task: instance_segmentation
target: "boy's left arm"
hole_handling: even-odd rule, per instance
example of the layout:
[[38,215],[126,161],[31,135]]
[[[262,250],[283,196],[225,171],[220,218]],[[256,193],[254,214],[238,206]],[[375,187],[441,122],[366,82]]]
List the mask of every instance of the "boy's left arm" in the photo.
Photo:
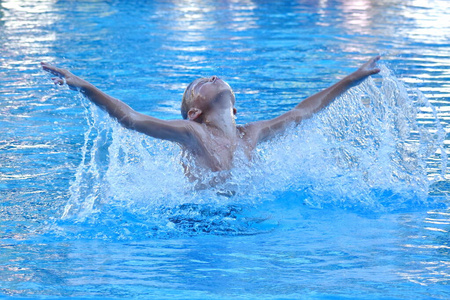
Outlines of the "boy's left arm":
[[244,129],[251,134],[255,144],[265,140],[267,140],[283,132],[289,124],[295,123],[299,124],[302,120],[307,119],[330,104],[338,97],[352,87],[356,86],[368,77],[372,75],[380,72],[380,68],[376,68],[376,64],[380,57],[380,56],[374,57],[364,64],[357,70],[335,84],[307,98],[298,104],[295,108],[280,116],[270,120],[256,122],[247,124]]

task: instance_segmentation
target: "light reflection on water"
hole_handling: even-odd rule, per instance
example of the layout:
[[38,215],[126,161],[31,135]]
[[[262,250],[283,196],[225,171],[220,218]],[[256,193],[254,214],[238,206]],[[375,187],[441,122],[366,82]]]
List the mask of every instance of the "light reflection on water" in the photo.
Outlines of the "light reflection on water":
[[[163,118],[179,118],[179,100],[184,87],[197,76],[217,74],[227,80],[236,91],[240,123],[271,117],[289,109],[300,100],[342,77],[377,52],[400,79],[421,91],[434,106],[445,133],[449,132],[450,62],[448,1],[329,1],[286,2],[276,6],[258,1],[163,1],[122,3],[114,2],[0,1],[0,230],[2,254],[0,258],[0,292],[7,295],[106,296],[142,296],[216,298],[241,295],[251,297],[322,295],[364,295],[411,298],[411,294],[444,298],[449,281],[448,234],[450,220],[448,212],[448,173],[431,187],[428,207],[409,202],[390,213],[358,213],[361,205],[336,211],[306,208],[289,190],[269,203],[259,203],[258,207],[186,206],[180,212],[169,209],[153,212],[162,219],[148,225],[149,216],[133,210],[110,210],[98,216],[100,223],[80,224],[60,221],[79,165],[87,128],[83,107],[71,91],[50,88],[49,79],[39,69],[39,61],[55,62],[72,70],[140,111]],[[177,162],[166,159],[177,150],[158,143],[151,151],[161,150],[167,171],[177,167]],[[431,109],[425,106],[418,114],[419,123],[431,130],[435,125]],[[439,152],[427,162],[428,175],[432,178],[443,169]],[[155,228],[170,228],[168,239],[154,238]],[[259,233],[255,236],[231,236]],[[182,219],[184,213],[192,219]]]

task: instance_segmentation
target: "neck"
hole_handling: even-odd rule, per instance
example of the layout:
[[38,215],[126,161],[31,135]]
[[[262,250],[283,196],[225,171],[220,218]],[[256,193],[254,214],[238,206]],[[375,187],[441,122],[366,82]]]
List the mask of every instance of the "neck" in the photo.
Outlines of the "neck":
[[216,132],[222,135],[229,136],[227,137],[234,138],[236,135],[236,125],[232,111],[226,110],[228,111],[220,111],[212,112],[206,116],[203,123],[208,127],[212,129]]

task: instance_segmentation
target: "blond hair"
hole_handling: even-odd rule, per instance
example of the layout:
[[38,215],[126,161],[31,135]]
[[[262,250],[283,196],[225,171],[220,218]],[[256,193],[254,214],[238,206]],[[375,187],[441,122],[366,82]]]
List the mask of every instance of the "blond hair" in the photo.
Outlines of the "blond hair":
[[185,90],[183,94],[181,106],[181,114],[183,118],[183,119],[187,119],[189,110],[193,107],[194,103],[195,100],[197,96],[194,90],[195,86],[199,83],[208,80],[208,78],[198,78],[189,84]]

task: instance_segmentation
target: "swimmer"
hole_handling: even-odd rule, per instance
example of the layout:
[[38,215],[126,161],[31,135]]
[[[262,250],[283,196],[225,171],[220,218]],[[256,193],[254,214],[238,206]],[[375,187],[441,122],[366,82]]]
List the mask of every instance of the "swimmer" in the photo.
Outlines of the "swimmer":
[[[237,150],[242,150],[250,161],[254,148],[260,143],[283,133],[289,125],[298,124],[329,105],[334,100],[349,89],[357,85],[370,76],[381,71],[375,66],[381,56],[376,56],[369,60],[358,69],[335,84],[305,99],[291,110],[273,119],[254,122],[243,125],[236,125],[235,118],[236,113],[234,92],[228,84],[217,76],[197,79],[188,85],[183,95],[181,107],[182,120],[162,120],[137,112],[123,102],[106,94],[88,82],[76,76],[67,70],[59,68],[43,62],[41,68],[57,77],[51,78],[56,85],[67,85],[73,90],[77,90],[95,104],[103,109],[125,127],[145,134],[158,139],[168,140],[179,144],[184,152],[188,154],[194,161],[195,165],[214,172],[225,171],[233,168],[233,159]],[[185,172],[189,172],[185,165]]]

